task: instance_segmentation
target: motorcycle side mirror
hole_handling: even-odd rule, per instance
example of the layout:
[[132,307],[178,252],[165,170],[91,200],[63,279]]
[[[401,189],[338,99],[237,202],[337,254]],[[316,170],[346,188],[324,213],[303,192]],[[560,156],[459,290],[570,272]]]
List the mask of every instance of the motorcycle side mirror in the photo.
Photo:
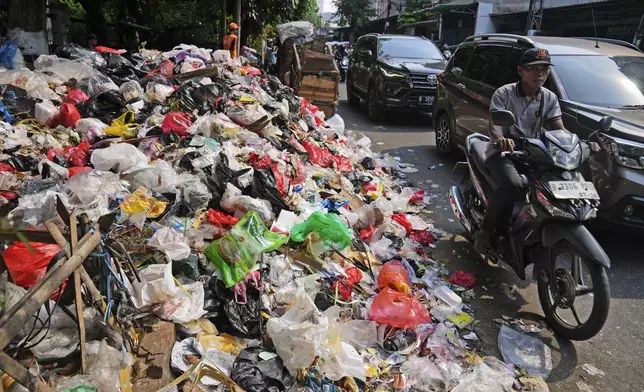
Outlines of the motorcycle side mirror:
[[612,127],[613,118],[610,116],[603,116],[599,122],[599,130],[604,133],[608,133]]
[[507,127],[515,125],[515,118],[512,112],[507,110],[496,110],[490,112],[491,120],[493,125]]
[[445,58],[448,60],[452,57],[451,52],[449,51],[444,51],[443,53]]
[[371,50],[365,49],[360,52],[361,56],[366,57],[373,57],[373,52]]

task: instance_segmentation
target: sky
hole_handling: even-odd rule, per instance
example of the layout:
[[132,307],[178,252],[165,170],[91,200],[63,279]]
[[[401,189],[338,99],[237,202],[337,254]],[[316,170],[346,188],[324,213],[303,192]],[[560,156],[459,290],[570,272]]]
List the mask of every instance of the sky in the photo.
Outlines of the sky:
[[[318,2],[319,6],[321,11],[326,12],[335,12],[336,10],[335,6],[333,4],[333,0],[318,0]],[[320,5],[324,4],[321,7]]]

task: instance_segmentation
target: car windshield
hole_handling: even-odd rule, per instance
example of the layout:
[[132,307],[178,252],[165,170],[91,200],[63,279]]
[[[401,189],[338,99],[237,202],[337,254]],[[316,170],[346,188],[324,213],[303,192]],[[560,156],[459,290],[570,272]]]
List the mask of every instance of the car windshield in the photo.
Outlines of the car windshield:
[[616,108],[631,107],[641,107],[644,103],[644,57],[630,56],[609,57],[605,56],[553,56],[552,61],[555,70],[569,98],[574,101],[591,105]]
[[434,59],[438,60],[443,58],[441,53],[435,45],[431,41],[422,39],[384,37],[379,39],[378,50],[378,56],[386,58],[388,57],[397,58],[420,59]]

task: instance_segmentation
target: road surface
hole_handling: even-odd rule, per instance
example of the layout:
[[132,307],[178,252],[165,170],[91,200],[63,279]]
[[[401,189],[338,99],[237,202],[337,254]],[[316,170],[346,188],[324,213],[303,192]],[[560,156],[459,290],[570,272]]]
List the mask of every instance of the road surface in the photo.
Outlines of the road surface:
[[[372,149],[400,157],[403,162],[414,164],[420,172],[408,175],[409,180],[432,196],[431,215],[436,227],[452,233],[438,243],[433,255],[435,260],[446,259],[451,261],[446,267],[451,271],[461,269],[474,273],[477,278],[475,289],[477,298],[471,302],[478,323],[474,329],[483,341],[482,354],[500,356],[497,345],[498,328],[492,321],[502,316],[543,319],[543,315],[538,301],[535,284],[520,281],[508,266],[493,267],[483,262],[470,245],[459,236],[463,228],[453,219],[447,195],[449,187],[459,181],[452,171],[455,160],[439,158],[435,151],[431,117],[394,113],[388,114],[384,120],[376,124],[368,119],[365,107],[351,108],[346,101],[346,89],[342,83],[339,110],[347,129],[363,133],[372,139]],[[577,381],[591,386],[593,391],[612,392],[644,391],[644,358],[644,284],[643,238],[614,234],[598,233],[597,237],[611,258],[612,264],[609,274],[611,289],[611,308],[609,318],[602,332],[588,342],[567,342],[544,331],[542,338],[551,348],[554,362],[548,383],[552,392],[578,391]],[[515,301],[507,297],[499,290],[503,283],[517,287],[518,293]],[[590,376],[580,367],[585,364],[591,364],[606,373],[604,377]],[[494,300],[478,300],[483,294],[493,296]]]

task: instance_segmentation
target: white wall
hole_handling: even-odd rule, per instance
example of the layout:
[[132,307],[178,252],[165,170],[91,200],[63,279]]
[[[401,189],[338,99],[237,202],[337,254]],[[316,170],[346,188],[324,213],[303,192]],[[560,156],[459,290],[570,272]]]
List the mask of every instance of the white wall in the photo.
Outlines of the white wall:
[[493,33],[497,31],[494,25],[490,16],[493,12],[494,8],[494,5],[490,3],[478,3],[478,11],[476,16],[474,34]]

